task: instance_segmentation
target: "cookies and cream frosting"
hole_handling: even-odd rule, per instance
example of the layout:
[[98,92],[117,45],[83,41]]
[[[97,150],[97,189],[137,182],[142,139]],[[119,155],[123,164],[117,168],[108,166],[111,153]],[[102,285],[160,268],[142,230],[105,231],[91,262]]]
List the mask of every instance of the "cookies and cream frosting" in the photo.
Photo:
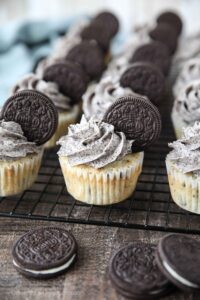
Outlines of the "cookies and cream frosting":
[[101,119],[108,108],[113,104],[115,100],[121,97],[126,96],[134,95],[133,91],[129,88],[127,88],[121,87],[119,81],[117,81],[113,80],[111,76],[104,77],[99,83],[95,83],[90,85],[87,90],[83,96],[83,110],[86,117],[89,118],[93,116],[95,116]]
[[182,138],[174,142],[169,144],[169,148],[170,147],[174,149],[169,153],[167,157],[172,161],[175,162],[175,163],[179,170],[183,172],[184,173],[194,172],[198,174],[200,174],[200,123],[196,122],[192,127],[188,127],[183,130],[183,134]]
[[28,89],[38,91],[44,94],[50,98],[53,102],[59,111],[60,110],[70,110],[71,106],[70,105],[70,98],[66,96],[59,92],[59,90],[58,85],[54,82],[47,82],[43,80],[34,74],[30,73],[22,78],[21,80],[16,83],[12,90],[12,94],[13,94],[20,91]]
[[200,58],[195,58],[188,60],[183,66],[179,74],[173,89],[173,94],[174,92],[175,97],[177,97],[185,86],[191,81],[198,79],[200,79]]
[[70,125],[68,129],[68,134],[60,139],[56,144],[61,145],[61,147],[58,153],[59,156],[67,156],[69,164],[73,166],[84,164],[86,164],[97,169],[105,166],[115,161],[122,159],[127,154],[131,153],[131,148],[133,141],[127,140],[124,133],[120,132],[115,132],[113,125],[104,122],[94,118],[91,118],[88,122],[83,114],[80,124]]
[[26,137],[25,137],[21,127],[20,125],[14,122],[10,121],[11,122],[6,122],[2,119],[0,122],[0,160],[15,159],[25,157],[29,154],[39,153],[41,151],[41,147],[38,147],[35,143],[31,142],[28,142]]

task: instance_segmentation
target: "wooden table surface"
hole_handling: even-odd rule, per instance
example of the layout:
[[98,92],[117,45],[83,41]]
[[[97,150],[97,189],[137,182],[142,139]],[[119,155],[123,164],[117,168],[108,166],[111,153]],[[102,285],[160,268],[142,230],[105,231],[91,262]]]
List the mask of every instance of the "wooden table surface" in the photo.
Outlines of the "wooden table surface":
[[[116,250],[134,240],[139,241],[152,242],[157,243],[161,237],[166,233],[109,227],[101,227],[89,225],[84,225],[61,223],[40,221],[5,218],[0,218],[0,300],[44,300],[48,299],[55,300],[116,300],[124,299],[116,293],[111,284],[108,275],[108,266],[110,258]],[[14,243],[20,236],[29,230],[41,226],[49,226],[49,225],[62,227],[72,232],[77,240],[79,247],[78,259],[75,265],[65,274],[53,279],[47,280],[31,280],[24,277],[15,270],[12,264],[11,250]],[[197,295],[185,295],[178,291],[163,299],[174,300],[195,300],[200,299]]]

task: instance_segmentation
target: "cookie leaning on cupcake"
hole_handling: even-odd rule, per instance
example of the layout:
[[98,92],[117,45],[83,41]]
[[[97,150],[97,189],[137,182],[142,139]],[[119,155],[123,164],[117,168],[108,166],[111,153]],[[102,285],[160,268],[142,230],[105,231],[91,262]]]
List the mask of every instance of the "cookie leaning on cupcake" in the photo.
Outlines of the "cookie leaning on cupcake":
[[161,122],[160,115],[156,107],[144,97],[135,94],[134,96],[124,97],[117,100],[108,109],[104,115],[103,120],[92,118],[88,121],[83,117],[80,124],[70,125],[68,134],[60,139],[57,144],[61,145],[58,155],[68,191],[77,200],[96,205],[107,205],[125,200],[132,194],[136,186],[138,178],[142,170],[143,156],[143,150],[151,144],[158,138],[161,128]]
[[34,182],[38,174],[43,154],[43,149],[42,145],[48,141],[54,133],[57,127],[58,121],[57,111],[52,101],[46,96],[40,92],[29,90],[23,90],[10,97],[5,103],[1,111],[0,124],[0,196],[6,196],[18,194],[29,188]]

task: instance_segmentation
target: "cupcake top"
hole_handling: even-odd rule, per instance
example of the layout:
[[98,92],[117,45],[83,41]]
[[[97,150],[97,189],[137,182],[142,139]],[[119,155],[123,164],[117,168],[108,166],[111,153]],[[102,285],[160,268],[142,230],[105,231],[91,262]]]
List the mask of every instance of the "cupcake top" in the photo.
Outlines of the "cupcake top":
[[177,97],[175,101],[173,110],[177,112],[183,120],[184,121],[189,124],[193,123],[200,120],[200,80],[195,80],[186,85],[186,86],[180,93],[178,97]]
[[200,78],[200,58],[195,58],[188,60],[183,66],[181,71],[180,74],[179,74],[173,89],[174,96],[177,97],[183,88],[191,81]]
[[98,83],[91,84],[84,95],[83,96],[83,110],[86,117],[89,118],[93,116],[97,117],[100,119],[102,118],[106,110],[113,104],[115,100],[123,96],[129,96],[134,95],[133,91],[129,88],[127,87],[125,88],[121,86],[120,85],[119,81],[115,81],[111,76],[108,76],[104,78]]
[[77,165],[86,164],[93,167],[97,169],[105,166],[115,161],[122,159],[127,154],[131,153],[131,147],[134,140],[127,140],[125,134],[121,132],[116,132],[113,125],[106,123],[92,117],[88,122],[83,114],[80,124],[70,125],[68,130],[68,134],[60,139],[56,144],[61,145],[58,155],[63,156],[67,156],[70,165],[73,166]]
[[21,127],[18,123],[12,122],[13,121],[7,122],[1,119],[0,124],[0,160],[16,159],[20,158],[25,157],[29,154],[39,153],[41,151],[41,147],[37,146],[34,142],[29,142],[26,137],[25,137]]
[[120,80],[120,78],[124,71],[128,68],[129,64],[129,60],[127,56],[125,55],[118,55],[113,59],[111,60],[106,69],[103,73],[102,76],[102,78],[109,76],[113,78],[111,79],[116,82]]
[[184,173],[194,172],[199,175],[200,175],[200,123],[196,122],[192,127],[188,127],[183,130],[183,134],[182,138],[174,142],[169,144],[169,148],[170,147],[174,149],[168,154],[167,158],[174,162],[179,170]]
[[47,82],[40,78],[36,75],[32,73],[30,73],[22,78],[21,80],[16,83],[12,90],[12,94],[14,94],[20,91],[27,90],[35,90],[40,92],[44,94],[50,98],[53,102],[57,109],[61,111],[66,110],[70,110],[71,107],[70,102],[70,98],[60,92],[57,83],[53,82]]

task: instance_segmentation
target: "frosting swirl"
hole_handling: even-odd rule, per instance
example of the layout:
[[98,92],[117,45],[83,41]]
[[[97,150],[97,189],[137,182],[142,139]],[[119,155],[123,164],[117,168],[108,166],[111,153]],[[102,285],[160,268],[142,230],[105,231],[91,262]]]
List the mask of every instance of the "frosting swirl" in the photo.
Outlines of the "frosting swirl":
[[174,105],[173,110],[177,112],[185,122],[190,124],[200,120],[200,80],[195,80],[191,82],[184,88],[176,99]]
[[121,76],[128,67],[129,65],[128,58],[124,55],[119,55],[112,59],[111,61],[108,65],[106,70],[103,72],[102,77],[103,78],[104,78],[108,76],[112,77],[112,80],[115,82],[119,81]]
[[29,154],[35,153],[39,153],[41,151],[41,147],[38,147],[35,143],[31,142],[28,142],[26,137],[24,135],[20,125],[14,122],[6,122],[2,120],[0,122],[0,160],[9,159],[15,159],[24,157]]
[[99,83],[95,83],[89,86],[89,87],[86,92],[83,96],[83,110],[86,117],[88,118],[92,116],[95,116],[101,119],[108,108],[113,104],[115,100],[123,96],[129,96],[134,94],[132,90],[129,88],[125,88],[121,87],[119,81],[115,82],[115,80],[113,80],[111,76],[104,77]]
[[189,60],[183,65],[183,66],[180,73],[179,74],[173,89],[173,92],[176,98],[179,94],[184,87],[191,81],[200,78],[200,58],[194,58]]
[[59,90],[58,85],[54,82],[47,82],[39,78],[39,77],[32,73],[30,73],[22,78],[19,82],[16,83],[12,90],[12,94],[26,89],[35,90],[40,92],[44,94],[50,98],[58,109],[59,110],[70,110],[70,98],[66,96],[59,92]]
[[184,173],[195,172],[193,173],[200,174],[200,123],[196,122],[192,127],[188,127],[184,129],[182,139],[181,139],[169,144],[169,148],[170,147],[174,149],[169,153],[167,157],[172,161],[174,161],[179,170],[180,170]]
[[73,166],[82,164],[86,164],[93,167],[97,169],[105,166],[115,161],[123,158],[127,154],[131,153],[131,148],[133,141],[127,140],[123,132],[114,132],[114,126],[103,122],[92,117],[88,122],[83,115],[80,124],[70,125],[67,135],[63,137],[56,143],[62,146],[61,147],[57,155],[63,156],[67,156],[70,165]]

